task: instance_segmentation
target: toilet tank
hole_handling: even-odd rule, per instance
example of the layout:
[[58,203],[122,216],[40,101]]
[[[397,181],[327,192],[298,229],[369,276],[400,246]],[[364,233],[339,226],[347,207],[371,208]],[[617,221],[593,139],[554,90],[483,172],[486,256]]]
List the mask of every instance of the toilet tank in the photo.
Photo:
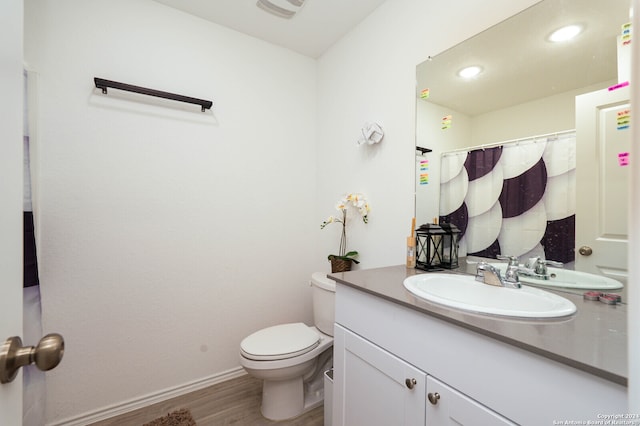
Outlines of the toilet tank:
[[334,334],[333,330],[335,317],[335,300],[336,282],[326,277],[326,273],[317,272],[312,274],[311,281],[313,305],[314,324],[321,332],[330,336]]

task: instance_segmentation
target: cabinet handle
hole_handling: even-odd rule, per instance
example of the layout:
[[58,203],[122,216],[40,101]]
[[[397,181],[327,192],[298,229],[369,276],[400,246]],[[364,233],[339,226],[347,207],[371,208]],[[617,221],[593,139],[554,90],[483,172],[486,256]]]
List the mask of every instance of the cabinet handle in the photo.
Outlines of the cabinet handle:
[[416,384],[417,384],[417,380],[414,378],[407,378],[405,381],[407,388],[412,389],[413,389]]
[[428,398],[429,402],[433,405],[435,405],[437,404],[439,399],[440,399],[440,394],[436,392],[437,393],[428,393]]

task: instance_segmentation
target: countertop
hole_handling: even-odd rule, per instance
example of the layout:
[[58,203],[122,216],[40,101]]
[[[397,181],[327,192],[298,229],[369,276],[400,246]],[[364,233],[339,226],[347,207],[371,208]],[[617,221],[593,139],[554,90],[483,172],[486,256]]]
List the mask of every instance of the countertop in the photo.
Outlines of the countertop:
[[[577,313],[567,318],[537,320],[500,317],[474,313],[450,308],[418,298],[404,288],[403,282],[406,277],[427,272],[399,265],[394,266],[329,274],[327,276],[337,282],[473,331],[595,375],[627,387],[627,308],[625,304],[609,305],[596,301],[588,301],[583,299],[582,295],[556,290],[548,290],[570,300],[577,306]],[[468,269],[476,270],[461,260],[461,268],[445,272],[453,273],[466,273]]]

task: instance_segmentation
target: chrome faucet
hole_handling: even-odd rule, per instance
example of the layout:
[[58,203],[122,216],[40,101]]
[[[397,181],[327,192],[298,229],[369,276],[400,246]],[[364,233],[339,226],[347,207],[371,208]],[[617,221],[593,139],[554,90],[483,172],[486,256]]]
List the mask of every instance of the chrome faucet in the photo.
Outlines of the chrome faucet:
[[516,258],[516,266],[509,265],[505,274],[502,278],[500,270],[486,262],[480,262],[477,264],[476,281],[482,282],[486,284],[503,287],[512,288],[522,288],[518,278],[518,267]]
[[563,263],[561,262],[554,261],[542,259],[541,257],[531,257],[524,266],[532,272],[523,272],[527,275],[532,276],[536,278],[547,280],[550,278],[550,274],[548,272],[547,265],[558,267],[563,267]]

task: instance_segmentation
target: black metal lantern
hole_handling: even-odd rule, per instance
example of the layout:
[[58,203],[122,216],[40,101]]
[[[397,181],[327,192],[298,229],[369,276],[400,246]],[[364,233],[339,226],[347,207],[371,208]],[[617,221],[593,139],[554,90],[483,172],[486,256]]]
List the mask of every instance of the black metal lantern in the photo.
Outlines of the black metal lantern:
[[442,223],[441,226],[445,232],[442,241],[443,248],[442,251],[443,254],[442,263],[443,268],[452,269],[458,268],[458,252],[460,231],[456,225],[448,223]]
[[434,224],[425,224],[419,227],[416,231],[416,268],[429,271],[445,269],[453,269],[458,267],[458,240],[460,232],[458,228],[452,224],[443,223],[442,225]]

